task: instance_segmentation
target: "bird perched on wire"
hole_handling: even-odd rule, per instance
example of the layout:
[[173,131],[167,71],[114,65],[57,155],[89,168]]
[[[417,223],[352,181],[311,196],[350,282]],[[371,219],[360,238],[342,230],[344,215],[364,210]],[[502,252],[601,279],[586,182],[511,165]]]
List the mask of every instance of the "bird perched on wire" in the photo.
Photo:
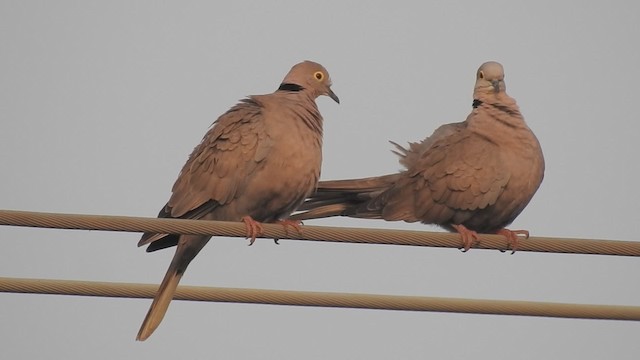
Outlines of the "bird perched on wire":
[[317,190],[291,218],[299,220],[338,216],[436,224],[460,234],[464,250],[468,250],[478,239],[478,232],[503,234],[514,251],[517,246],[518,235],[529,236],[527,231],[505,229],[525,208],[542,182],[544,173],[544,158],[539,142],[527,125],[514,99],[507,95],[502,64],[486,61],[477,71],[471,114],[462,122],[443,125],[420,143],[410,143],[406,149],[393,142],[405,170],[395,174],[369,178],[320,182]]
[[[235,221],[243,221],[247,228],[247,237],[253,242],[262,232],[261,222],[278,222],[298,229],[299,222],[288,220],[289,215],[315,190],[320,174],[323,119],[314,100],[321,95],[327,95],[339,104],[339,99],[331,89],[332,82],[327,70],[317,62],[305,61],[292,67],[277,90],[271,94],[250,96],[240,102],[218,118],[189,157],[173,186],[171,198],[160,211],[158,218],[172,218]],[[179,282],[189,264],[212,236],[144,233],[138,246],[148,245],[147,252],[177,245],[175,254],[137,336],[137,340],[146,340],[162,321]]]

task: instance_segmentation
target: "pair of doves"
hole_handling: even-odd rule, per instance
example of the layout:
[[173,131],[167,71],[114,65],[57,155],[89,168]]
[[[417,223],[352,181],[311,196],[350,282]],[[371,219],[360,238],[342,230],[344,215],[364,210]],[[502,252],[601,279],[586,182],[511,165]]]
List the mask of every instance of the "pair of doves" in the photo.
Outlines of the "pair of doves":
[[[306,61],[293,66],[275,93],[247,97],[219,117],[190,155],[172,189],[172,195],[157,217],[233,221],[243,221],[252,244],[262,232],[261,222],[276,223],[300,229],[300,220],[333,216],[343,216],[436,224],[460,234],[464,249],[468,250],[478,238],[477,232],[503,234],[515,250],[518,235],[529,236],[527,231],[505,229],[527,205],[543,180],[544,160],[538,140],[526,124],[515,100],[506,94],[503,66],[496,62],[486,62],[478,69],[473,96],[473,109],[465,121],[441,126],[421,143],[410,143],[408,149],[395,144],[404,172],[371,178],[319,182],[321,164],[323,119],[315,102],[316,97],[326,95],[339,103],[339,99],[331,89],[332,81],[326,69],[316,62]],[[144,233],[138,245],[148,245],[147,252],[176,246],[176,252],[137,336],[137,340],[146,340],[160,324],[188,265],[212,236]]]

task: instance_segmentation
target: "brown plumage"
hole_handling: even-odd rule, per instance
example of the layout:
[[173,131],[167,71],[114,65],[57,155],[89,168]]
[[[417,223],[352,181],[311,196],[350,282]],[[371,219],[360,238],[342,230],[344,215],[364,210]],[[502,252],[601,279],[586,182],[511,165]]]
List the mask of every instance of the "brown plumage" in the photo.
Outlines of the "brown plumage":
[[[317,96],[326,95],[339,102],[338,98],[330,88],[331,80],[325,68],[311,61],[305,61],[294,66],[274,93],[247,97],[217,119],[196,148],[192,152],[174,184],[169,201],[161,210],[157,217],[233,221],[245,221],[247,228],[247,236],[254,240],[261,232],[260,222],[287,222],[287,218],[315,189],[320,175],[323,120],[315,102]],[[148,245],[147,252],[177,245],[176,252],[137,336],[137,340],[146,340],[160,323],[188,265],[209,240],[210,236],[144,233],[138,246]]]
[[400,173],[364,179],[321,181],[315,194],[306,201],[292,217],[299,220],[335,216],[342,216],[435,224],[460,233],[466,251],[477,238],[477,232],[504,234],[515,249],[518,234],[529,235],[524,230],[511,231],[504,228],[516,218],[529,202],[543,180],[544,160],[538,140],[526,124],[514,99],[506,95],[503,67],[497,62],[487,62],[478,69],[473,99],[473,110],[464,122],[443,125],[421,143],[413,143],[406,149],[396,144],[401,163],[406,169]]

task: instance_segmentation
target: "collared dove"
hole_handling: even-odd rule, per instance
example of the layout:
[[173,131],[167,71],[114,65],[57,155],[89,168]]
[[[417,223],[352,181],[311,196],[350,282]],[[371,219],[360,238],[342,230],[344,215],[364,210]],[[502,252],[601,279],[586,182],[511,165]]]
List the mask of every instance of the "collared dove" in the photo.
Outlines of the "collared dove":
[[410,143],[407,149],[395,144],[404,171],[384,176],[349,180],[321,181],[316,192],[299,209],[291,218],[300,220],[333,216],[347,216],[351,217],[436,224],[460,234],[466,252],[478,238],[477,232],[503,234],[513,249],[517,247],[518,235],[529,236],[526,230],[512,231],[504,228],[516,218],[529,202],[543,180],[544,160],[540,145],[536,137],[526,124],[514,99],[507,95],[502,64],[487,61],[478,69],[474,91],[472,112],[464,122],[442,125],[429,137],[419,143]]
[[[315,190],[320,175],[323,120],[315,102],[317,96],[326,95],[339,103],[339,99],[331,89],[331,79],[326,69],[316,62],[306,61],[292,67],[277,90],[271,94],[251,96],[241,101],[217,119],[199,144],[192,152],[174,184],[169,202],[161,209],[158,218],[173,218],[236,221],[244,221],[252,243],[262,232],[261,222],[279,222],[286,226],[298,227],[299,222],[288,220],[289,215]],[[177,245],[175,254],[137,336],[137,340],[146,340],[162,321],[179,282],[189,264],[209,240],[211,236],[145,233],[137,246],[149,244],[147,252]]]

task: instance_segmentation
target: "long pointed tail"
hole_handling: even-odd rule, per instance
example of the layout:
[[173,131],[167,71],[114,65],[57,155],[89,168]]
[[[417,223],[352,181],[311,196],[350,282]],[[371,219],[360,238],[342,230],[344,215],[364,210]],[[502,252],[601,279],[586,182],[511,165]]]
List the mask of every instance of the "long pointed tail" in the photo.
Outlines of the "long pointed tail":
[[183,273],[179,273],[172,265],[168,270],[162,282],[137,335],[136,340],[140,341],[144,341],[152,334],[162,321],[172,300]]
[[172,300],[181,279],[189,264],[206,244],[211,236],[189,235],[181,235],[175,254],[148,312],[137,335],[136,340],[143,341],[147,339],[155,330],[161,322],[168,309],[169,305]]

